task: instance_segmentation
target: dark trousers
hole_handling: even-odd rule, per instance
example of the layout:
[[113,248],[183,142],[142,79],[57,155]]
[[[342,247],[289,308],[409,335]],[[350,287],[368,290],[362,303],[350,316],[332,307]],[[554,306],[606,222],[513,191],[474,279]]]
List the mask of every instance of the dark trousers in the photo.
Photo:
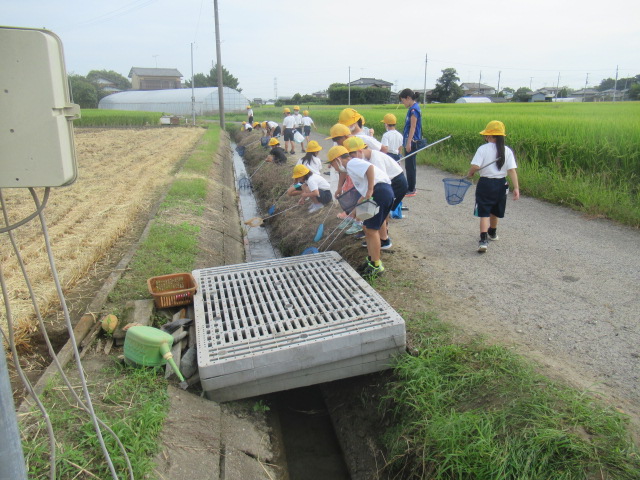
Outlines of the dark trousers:
[[[405,167],[406,175],[408,186],[408,192],[414,192],[416,189],[416,172],[417,168],[416,164],[417,154],[411,154],[405,158]],[[416,149],[416,145],[413,141],[411,150],[413,153]],[[405,150],[405,156],[407,153],[405,148]]]

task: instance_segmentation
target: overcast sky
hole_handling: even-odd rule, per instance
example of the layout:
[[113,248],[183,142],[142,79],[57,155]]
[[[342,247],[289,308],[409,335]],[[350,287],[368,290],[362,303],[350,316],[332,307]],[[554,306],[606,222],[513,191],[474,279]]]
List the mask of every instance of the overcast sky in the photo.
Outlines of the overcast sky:
[[[425,82],[425,59],[428,55],[426,87],[431,89],[444,68],[455,67],[461,82],[479,82],[495,87],[511,88],[556,86],[560,74],[560,85],[575,88],[598,85],[603,78],[615,77],[617,65],[620,78],[640,74],[640,1],[626,0],[612,4],[593,0],[495,0],[484,2],[465,0],[431,2],[420,0],[373,0],[354,2],[331,0],[295,2],[219,0],[222,64],[236,77],[246,97],[274,98],[276,89],[279,97],[325,90],[331,83],[373,77],[394,83],[394,91],[409,88],[422,90]],[[131,67],[176,67],[187,81],[192,77],[191,47],[194,43],[193,73],[208,73],[216,58],[213,0],[115,0],[99,2],[92,0],[2,0],[0,25],[50,29],[63,40],[67,72],[85,75],[91,70],[113,70],[127,77]]]

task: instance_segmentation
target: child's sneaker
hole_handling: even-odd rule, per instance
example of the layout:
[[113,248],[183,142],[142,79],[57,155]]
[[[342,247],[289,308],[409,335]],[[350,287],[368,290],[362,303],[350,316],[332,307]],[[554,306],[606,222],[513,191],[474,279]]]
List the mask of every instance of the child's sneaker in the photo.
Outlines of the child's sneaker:
[[354,222],[352,226],[344,232],[346,233],[344,234],[351,235],[357,233],[363,230],[363,229],[361,224],[357,222]]
[[361,231],[355,234],[354,237],[356,240],[360,240],[364,238],[365,237],[365,233]]
[[493,234],[490,232],[489,231],[487,235],[489,240],[494,241],[495,241],[499,240],[499,236],[498,236],[497,232],[493,232]]
[[346,217],[338,226],[337,228],[343,230],[348,227],[353,223],[353,218],[351,217]]
[[309,207],[308,209],[309,213],[314,213],[323,208],[323,204],[319,203],[312,203]]
[[375,278],[379,276],[384,272],[385,268],[381,262],[377,267],[372,263],[374,262],[368,261],[362,272],[362,276],[366,278]]
[[486,240],[480,240],[479,243],[478,247],[478,251],[479,253],[483,253],[487,251],[488,247],[488,241]]
[[385,240],[381,240],[381,249],[383,250],[390,249],[393,245],[390,237],[389,237]]

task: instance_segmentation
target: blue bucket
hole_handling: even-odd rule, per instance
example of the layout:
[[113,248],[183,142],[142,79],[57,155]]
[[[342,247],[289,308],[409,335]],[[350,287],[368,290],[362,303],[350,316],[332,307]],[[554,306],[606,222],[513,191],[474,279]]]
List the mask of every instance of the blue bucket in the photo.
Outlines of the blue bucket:
[[456,205],[462,202],[465,194],[468,189],[472,184],[471,182],[465,179],[457,178],[445,178],[443,180],[445,188],[445,194],[446,200],[449,205]]

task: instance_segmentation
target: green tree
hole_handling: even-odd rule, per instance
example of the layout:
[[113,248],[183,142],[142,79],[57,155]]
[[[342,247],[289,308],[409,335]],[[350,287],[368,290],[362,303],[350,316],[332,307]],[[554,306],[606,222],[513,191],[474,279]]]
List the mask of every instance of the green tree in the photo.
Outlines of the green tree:
[[[218,84],[218,65],[216,64],[210,71],[208,76],[200,73],[194,75],[194,87],[216,87]],[[235,77],[222,65],[222,74],[223,86],[235,89],[239,92],[241,92],[243,88],[239,88],[239,80]],[[191,81],[186,81],[184,86],[191,88]]]
[[634,100],[640,100],[640,83],[635,83],[629,88],[628,97],[629,99]]
[[68,77],[72,102],[78,104],[82,108],[97,108],[98,104],[98,94],[96,86],[85,77],[80,75],[70,74]]
[[461,87],[456,82],[460,81],[456,71],[454,68],[447,68],[442,71],[442,76],[437,80],[436,85],[431,95],[432,98],[441,103],[452,103],[460,97],[461,97],[463,93]]
[[301,101],[302,97],[299,93],[295,93],[297,94],[294,94],[291,100],[293,104],[299,104]]
[[127,78],[116,72],[112,70],[92,70],[87,74],[86,79],[92,83],[98,88],[100,88],[99,80],[102,79],[106,80],[114,84],[117,89],[122,90],[127,90],[131,89],[131,83]]
[[527,87],[520,87],[520,88],[516,90],[512,99],[512,102],[528,102],[531,97],[532,90]]
[[608,78],[602,80],[597,88],[597,90],[601,92],[606,90],[613,89],[615,85],[615,80],[612,78]]

